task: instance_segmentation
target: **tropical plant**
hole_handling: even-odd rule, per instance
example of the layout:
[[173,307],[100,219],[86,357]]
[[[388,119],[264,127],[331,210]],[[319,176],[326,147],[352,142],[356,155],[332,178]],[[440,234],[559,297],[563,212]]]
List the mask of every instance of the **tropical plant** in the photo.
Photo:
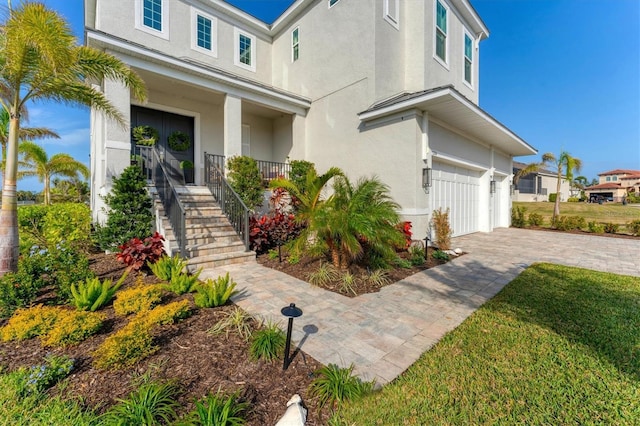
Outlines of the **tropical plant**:
[[[375,269],[377,270],[370,271],[366,278],[369,283],[377,287],[382,287],[390,283],[390,279],[388,274],[385,270],[381,269]],[[424,264],[424,254],[422,257]]]
[[333,408],[343,401],[354,400],[372,392],[376,382],[364,382],[359,378],[353,375],[354,364],[346,368],[341,368],[334,364],[330,364],[321,368],[314,373],[316,377],[312,382],[308,390],[311,396],[318,398],[318,403],[321,408],[328,404]]
[[173,382],[167,382],[163,383],[150,380],[146,377],[142,384],[125,399],[119,399],[117,404],[104,414],[101,419],[106,425],[128,425],[155,426],[159,424],[171,424],[177,417],[176,410],[180,407],[176,400],[180,392],[179,386]]
[[541,214],[533,212],[528,215],[528,222],[530,226],[542,226],[544,222],[544,218]]
[[52,203],[64,203],[68,202],[83,203],[88,203],[90,192],[88,181],[82,180],[78,176],[67,179],[55,178],[52,181],[53,185],[50,192],[51,200]]
[[184,271],[187,265],[187,260],[182,258],[178,255],[171,256],[163,255],[154,263],[148,263],[147,265],[155,276],[160,279],[167,282],[171,281],[172,277],[181,273]]
[[121,277],[114,286],[111,279],[106,279],[101,282],[98,277],[88,278],[83,282],[77,284],[72,284],[70,288],[74,305],[80,310],[87,310],[94,312],[109,302],[113,297],[118,289],[121,287],[128,275],[128,270]]
[[434,210],[432,216],[431,223],[435,230],[436,236],[434,241],[437,247],[442,250],[446,250],[450,249],[451,243],[451,238],[453,231],[450,226],[449,215],[450,212],[448,207],[444,212],[440,207],[438,210]]
[[124,263],[130,268],[137,271],[143,267],[152,264],[156,262],[165,255],[164,244],[164,237],[156,231],[153,235],[142,240],[138,238],[134,238],[118,247],[120,251],[116,256],[117,260]]
[[418,245],[408,247],[409,259],[413,266],[420,266],[424,264],[426,260],[425,257],[425,252],[422,246]]
[[445,251],[439,250],[433,251],[432,258],[440,261],[448,261],[449,259],[449,253],[448,255]]
[[44,183],[44,204],[48,206],[51,202],[51,178],[56,175],[61,175],[73,178],[80,174],[85,178],[89,178],[89,170],[87,166],[67,154],[61,153],[56,154],[49,158],[44,148],[36,143],[28,141],[24,141],[20,143],[18,150],[22,157],[19,170],[17,174],[18,179],[31,176],[37,176],[40,181]]
[[237,283],[231,279],[228,271],[225,276],[220,276],[214,280],[210,278],[203,282],[195,285],[195,289],[197,293],[194,297],[194,301],[197,306],[203,308],[209,308],[223,305],[234,295],[238,292],[234,290],[237,284]]
[[153,218],[152,211],[152,201],[147,191],[145,178],[141,169],[136,166],[128,166],[121,175],[113,178],[113,189],[104,199],[108,207],[108,216],[105,224],[96,226],[96,240],[102,250],[114,250],[119,246],[134,238],[142,239],[151,235]]
[[355,288],[357,281],[355,275],[351,274],[350,272],[346,271],[341,274],[340,277],[338,287],[339,291],[344,294],[350,294],[357,295]]
[[184,273],[180,273],[176,275],[172,275],[170,282],[165,286],[166,289],[173,292],[178,295],[189,293],[194,291],[199,280],[198,279],[202,269],[200,269],[194,274]]
[[303,160],[290,160],[290,166],[289,179],[292,183],[300,188],[304,188],[306,181],[306,177],[310,169],[315,169],[315,164],[311,162]]
[[213,335],[218,335],[224,332],[227,338],[228,338],[230,332],[234,331],[242,338],[246,341],[249,340],[252,333],[252,328],[251,324],[253,320],[252,316],[237,306],[228,313],[225,313],[223,318],[213,325],[207,332]]
[[239,402],[239,391],[227,396],[219,389],[215,394],[210,393],[202,399],[195,402],[195,409],[187,418],[187,424],[195,426],[236,426],[245,424],[245,419],[241,416],[249,407],[248,402]]
[[159,133],[154,127],[146,125],[142,125],[132,128],[132,136],[137,145],[152,146],[156,144],[159,138]]
[[309,281],[312,285],[321,286],[326,286],[339,278],[339,274],[335,268],[331,264],[327,263],[321,262],[317,269],[309,274]]
[[235,156],[228,160],[227,165],[229,172],[228,176],[230,185],[242,200],[249,210],[253,210],[257,207],[261,206],[264,199],[262,182],[262,178],[256,160],[247,156]]
[[107,78],[120,82],[130,89],[133,97],[144,101],[146,96],[143,82],[131,69],[113,55],[94,48],[76,45],[76,40],[70,27],[61,16],[41,3],[33,2],[21,2],[17,8],[10,11],[0,34],[2,48],[0,52],[0,86],[2,93],[0,104],[9,114],[10,120],[2,202],[3,207],[0,218],[0,254],[0,275],[17,269],[19,240],[18,235],[16,199],[16,185],[18,166],[18,145],[22,115],[27,102],[50,100],[88,105],[121,123],[125,121],[121,113],[93,83]]
[[355,260],[359,258],[368,250],[381,254],[385,259],[393,259],[395,255],[395,247],[405,245],[405,239],[402,233],[396,226],[400,219],[397,213],[399,205],[393,201],[389,194],[389,188],[376,177],[359,179],[354,186],[345,176],[338,176],[333,186],[334,194],[330,201],[324,204],[316,213],[314,219],[309,225],[310,230],[315,233],[319,242],[327,247],[330,253],[333,267],[344,270]]
[[285,336],[283,331],[279,328],[277,324],[268,321],[265,326],[253,333],[250,345],[250,357],[255,360],[264,359],[267,361],[272,361],[279,358],[283,353],[285,345]]

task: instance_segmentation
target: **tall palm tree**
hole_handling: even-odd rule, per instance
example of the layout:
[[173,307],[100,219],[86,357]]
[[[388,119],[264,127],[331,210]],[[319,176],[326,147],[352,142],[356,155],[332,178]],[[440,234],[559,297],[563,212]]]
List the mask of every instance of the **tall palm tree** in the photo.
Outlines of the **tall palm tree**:
[[571,156],[568,152],[562,150],[557,158],[553,153],[547,153],[543,154],[542,159],[543,163],[555,166],[557,179],[556,193],[556,197],[552,219],[552,223],[555,223],[556,218],[560,215],[560,193],[563,174],[569,182],[573,182],[573,172],[579,172],[582,166],[582,162],[579,158]]
[[16,186],[18,163],[18,145],[22,115],[27,102],[50,100],[73,104],[90,106],[104,113],[124,126],[125,121],[121,112],[97,89],[91,86],[90,82],[101,82],[106,78],[123,83],[138,100],[146,100],[146,94],[143,81],[120,60],[109,54],[90,47],[78,46],[69,25],[61,16],[41,3],[22,2],[16,9],[10,9],[6,22],[0,26],[0,104],[8,112],[10,117],[5,174],[2,195],[2,209],[0,213],[0,275],[17,269],[18,241]]
[[89,178],[89,169],[82,163],[76,160],[71,156],[67,154],[61,153],[56,154],[49,158],[44,148],[33,142],[26,141],[19,144],[19,150],[23,157],[23,160],[20,165],[21,167],[17,174],[18,178],[30,176],[37,176],[44,185],[43,193],[45,206],[51,204],[51,180],[53,176],[59,175],[73,178],[80,174],[86,178]]

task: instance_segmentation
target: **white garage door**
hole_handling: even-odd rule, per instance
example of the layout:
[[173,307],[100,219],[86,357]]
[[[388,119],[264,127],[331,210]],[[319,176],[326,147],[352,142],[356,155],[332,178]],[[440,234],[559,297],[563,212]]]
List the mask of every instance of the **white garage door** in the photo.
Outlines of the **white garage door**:
[[432,188],[434,209],[442,208],[443,211],[450,209],[449,217],[454,236],[477,232],[479,228],[479,184],[480,172],[434,161],[432,175]]

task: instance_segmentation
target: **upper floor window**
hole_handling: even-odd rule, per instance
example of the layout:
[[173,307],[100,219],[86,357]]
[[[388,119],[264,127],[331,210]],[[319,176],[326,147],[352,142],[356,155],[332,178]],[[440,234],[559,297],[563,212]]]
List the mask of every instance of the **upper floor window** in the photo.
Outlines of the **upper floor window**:
[[611,181],[611,177],[609,176],[607,176],[606,179],[606,181]]
[[436,10],[435,48],[436,56],[446,63],[447,61],[447,8],[439,1],[437,1]]
[[399,0],[384,0],[384,19],[397,29],[399,29]]
[[168,27],[168,0],[136,0],[135,4],[136,12],[136,28],[154,35],[167,39],[169,38]]
[[217,57],[217,19],[214,17],[194,8],[191,8],[192,14],[192,41],[191,46],[194,50]]
[[617,176],[613,176],[613,181],[617,181],[618,179],[618,177]]
[[331,7],[335,5],[340,0],[328,0],[328,4],[330,8]]
[[473,52],[473,42],[470,36],[465,32],[464,37],[464,79],[467,83],[472,84],[472,74]]
[[235,64],[243,68],[255,71],[256,51],[256,46],[255,48],[256,41],[255,37],[236,28],[234,31],[235,35],[235,51],[234,60]]
[[292,61],[294,61],[298,60],[299,56],[299,29],[297,26],[292,32]]

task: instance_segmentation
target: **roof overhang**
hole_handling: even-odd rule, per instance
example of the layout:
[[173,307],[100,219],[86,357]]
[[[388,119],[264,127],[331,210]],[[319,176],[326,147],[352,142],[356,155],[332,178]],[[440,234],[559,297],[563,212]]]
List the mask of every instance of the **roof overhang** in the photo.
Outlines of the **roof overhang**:
[[284,112],[305,115],[311,105],[311,100],[248,79],[239,77],[228,72],[202,64],[184,60],[145,47],[95,30],[85,29],[86,45],[107,49],[118,54],[125,62],[134,67],[170,76],[224,93],[230,93],[239,95],[247,99],[276,108]]
[[474,33],[478,36],[479,40],[483,40],[489,36],[489,31],[487,27],[480,17],[477,12],[468,0],[451,0],[456,9],[470,26]]
[[512,156],[536,155],[538,151],[513,132],[475,104],[456,91],[451,85],[440,88],[426,91],[421,94],[398,97],[396,101],[385,102],[359,114],[360,118],[364,123],[408,110],[420,110],[428,113],[430,119],[434,118],[485,144],[492,146]]

